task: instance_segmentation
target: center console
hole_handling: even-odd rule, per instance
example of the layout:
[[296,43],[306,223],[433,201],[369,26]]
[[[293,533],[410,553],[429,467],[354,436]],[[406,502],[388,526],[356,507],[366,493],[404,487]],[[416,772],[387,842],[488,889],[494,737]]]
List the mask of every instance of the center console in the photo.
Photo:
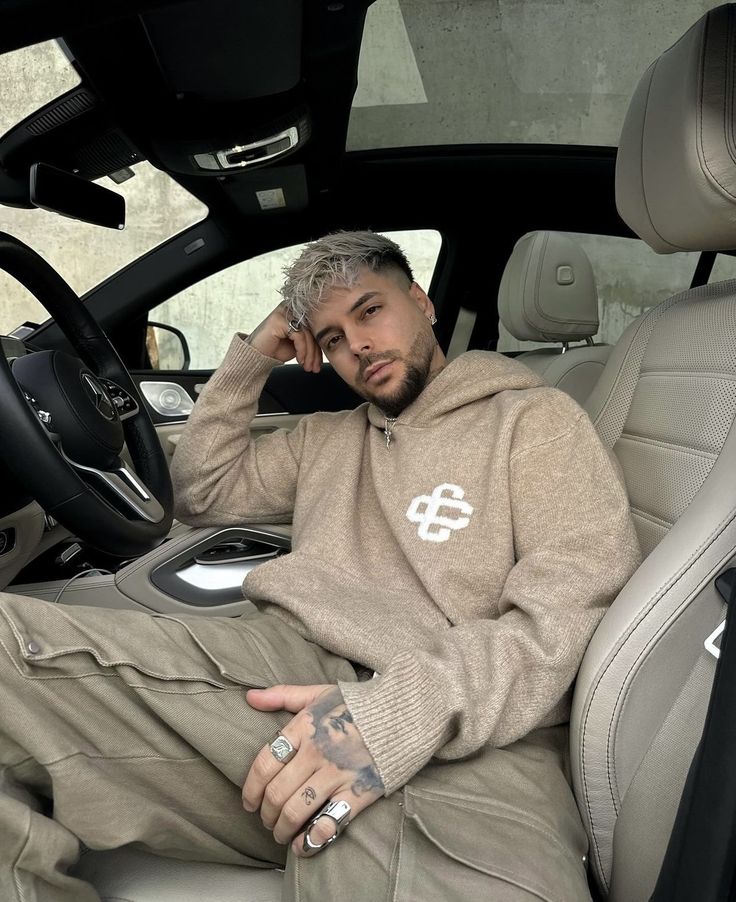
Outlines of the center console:
[[242,594],[242,582],[251,569],[290,551],[291,547],[291,526],[282,524],[235,527],[194,528],[177,523],[166,541],[149,553],[130,562],[113,574],[81,574],[67,585],[61,580],[13,586],[11,592],[66,604],[153,611],[161,613],[237,616],[254,609]]

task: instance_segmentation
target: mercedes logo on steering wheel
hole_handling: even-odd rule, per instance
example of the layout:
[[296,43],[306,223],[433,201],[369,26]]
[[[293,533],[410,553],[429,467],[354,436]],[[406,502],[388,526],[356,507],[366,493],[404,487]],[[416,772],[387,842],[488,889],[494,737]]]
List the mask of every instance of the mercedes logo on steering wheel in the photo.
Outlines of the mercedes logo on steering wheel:
[[106,392],[95,378],[90,373],[84,372],[81,375],[83,385],[87,393],[97,410],[106,420],[111,421],[115,420],[117,416],[117,412]]

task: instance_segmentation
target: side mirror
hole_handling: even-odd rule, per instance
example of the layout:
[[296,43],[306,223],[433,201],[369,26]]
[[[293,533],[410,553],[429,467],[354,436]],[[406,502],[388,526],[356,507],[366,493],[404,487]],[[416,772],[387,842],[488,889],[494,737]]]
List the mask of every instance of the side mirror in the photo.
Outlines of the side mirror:
[[172,326],[155,322],[148,322],[146,334],[146,349],[151,368],[155,370],[168,370],[185,371],[189,369],[191,357],[188,343],[183,333],[178,329]]

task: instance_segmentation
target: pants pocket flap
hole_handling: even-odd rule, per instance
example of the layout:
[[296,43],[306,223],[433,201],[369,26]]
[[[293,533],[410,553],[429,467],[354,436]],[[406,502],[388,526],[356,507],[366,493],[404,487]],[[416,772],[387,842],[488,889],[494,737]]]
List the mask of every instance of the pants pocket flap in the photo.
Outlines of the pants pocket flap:
[[586,879],[583,861],[576,858],[551,831],[546,831],[535,816],[527,817],[522,810],[516,811],[505,805],[496,806],[489,800],[457,799],[448,794],[431,792],[407,786],[404,790],[406,816],[432,845],[450,858],[478,871],[505,881],[548,902],[565,902],[581,898],[581,886],[585,894]]
[[99,667],[130,667],[142,675],[164,681],[198,681],[220,688],[231,688],[234,682],[256,687],[267,685],[260,660],[248,669],[248,647],[241,647],[242,661],[237,680],[230,678],[217,659],[181,620],[144,613],[83,607],[66,608],[33,599],[4,595],[0,607],[0,614],[8,624],[14,636],[27,677],[50,678],[70,675],[82,676],[99,672]]

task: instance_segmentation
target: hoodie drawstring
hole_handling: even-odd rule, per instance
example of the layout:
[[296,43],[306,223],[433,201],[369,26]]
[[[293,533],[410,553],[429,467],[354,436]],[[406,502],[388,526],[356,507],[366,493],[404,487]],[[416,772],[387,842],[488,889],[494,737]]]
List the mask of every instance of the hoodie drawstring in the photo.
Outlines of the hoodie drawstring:
[[396,421],[396,418],[385,418],[385,424],[384,431],[386,438],[386,446],[390,451],[390,445],[392,434],[392,430],[394,425]]

